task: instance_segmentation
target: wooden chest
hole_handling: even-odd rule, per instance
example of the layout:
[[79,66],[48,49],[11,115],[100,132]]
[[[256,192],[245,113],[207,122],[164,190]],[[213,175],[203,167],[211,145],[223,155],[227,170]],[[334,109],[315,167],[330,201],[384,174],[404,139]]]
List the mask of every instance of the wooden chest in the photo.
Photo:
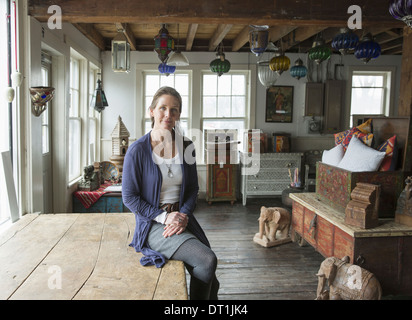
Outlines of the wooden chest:
[[372,172],[353,172],[319,162],[317,163],[316,186],[316,193],[322,201],[335,209],[344,213],[347,205],[351,198],[351,193],[358,182],[362,182],[381,185],[380,201],[378,210],[380,218],[394,218],[396,209],[397,200],[404,187],[404,183],[406,176],[405,171],[388,171],[384,172],[380,171]]
[[341,259],[345,256],[349,256],[350,262],[358,265],[375,274],[380,282],[384,295],[395,294],[412,294],[412,227],[396,223],[393,219],[380,219],[378,228],[364,229],[348,225],[344,221],[345,217],[343,213],[332,208],[314,193],[301,193],[289,195],[293,202],[291,236],[293,241],[307,242],[325,257],[334,256]]

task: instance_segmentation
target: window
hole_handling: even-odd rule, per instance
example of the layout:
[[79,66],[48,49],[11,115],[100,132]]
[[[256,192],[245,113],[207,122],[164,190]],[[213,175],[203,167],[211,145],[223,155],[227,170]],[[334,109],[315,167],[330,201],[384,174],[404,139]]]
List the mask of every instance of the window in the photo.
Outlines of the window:
[[88,98],[89,106],[88,111],[89,109],[88,120],[88,151],[87,149],[88,157],[88,163],[92,164],[100,159],[97,158],[98,142],[98,138],[99,140],[98,134],[99,112],[95,110],[93,106],[90,105],[90,100],[91,102],[95,89],[96,89],[99,70],[94,64],[90,63],[89,68],[89,86],[88,90],[89,90]]
[[359,71],[353,70],[351,80],[351,102],[350,111],[351,121],[350,125],[352,126],[352,115],[356,114],[379,115],[384,115],[388,116],[390,111],[391,85],[392,71]]
[[[44,155],[50,152],[50,102],[46,103],[46,108],[41,115],[42,123],[42,154]],[[42,54],[42,69],[41,67],[42,85],[45,86],[50,86],[50,75],[51,61],[50,57],[43,53]]]
[[160,72],[153,73],[149,72],[145,72],[144,75],[145,91],[144,89],[145,129],[145,133],[148,133],[151,129],[151,121],[150,116],[148,109],[150,106],[154,95],[159,88],[163,86],[169,86],[175,88],[180,94],[182,98],[182,111],[180,119],[182,130],[183,128],[184,133],[187,133],[189,127],[188,122],[191,98],[189,92],[190,78],[188,72],[177,72],[168,76],[158,73]]
[[80,61],[72,57],[70,63],[70,95],[69,118],[69,149],[69,182],[81,175],[81,129],[80,106]]
[[[202,115],[201,121],[202,129],[237,129],[237,139],[242,141],[242,136],[244,131],[247,127],[248,115],[249,114],[247,90],[247,72],[233,72],[220,76],[204,72],[202,78]],[[238,150],[242,150],[243,147],[241,143]]]

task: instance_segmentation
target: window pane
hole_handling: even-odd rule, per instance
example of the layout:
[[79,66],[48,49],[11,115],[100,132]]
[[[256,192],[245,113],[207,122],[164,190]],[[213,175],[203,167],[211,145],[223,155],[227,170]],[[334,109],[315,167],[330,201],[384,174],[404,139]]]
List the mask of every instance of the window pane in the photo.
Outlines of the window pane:
[[229,120],[227,119],[223,120],[217,119],[212,119],[210,120],[204,120],[203,123],[203,130],[206,129],[237,129],[238,131],[238,137],[241,132],[243,132],[244,128],[244,121],[242,120]]
[[188,111],[189,103],[188,96],[182,96],[182,109],[181,118],[187,118],[188,116]]
[[221,95],[230,95],[231,93],[231,83],[232,83],[230,75],[223,75],[219,78],[218,79],[218,94]]
[[216,95],[217,93],[217,75],[204,75],[203,78],[203,95]]
[[187,74],[175,74],[175,88],[182,96],[187,96],[189,93],[189,89],[188,80],[189,78]]
[[246,77],[243,75],[233,75],[232,78],[232,95],[245,95],[246,84],[245,81],[246,81]]
[[81,130],[80,120],[76,119],[70,119],[69,122],[69,176],[69,180],[73,180],[81,175],[80,164],[80,152]]
[[235,117],[245,117],[246,113],[246,100],[245,96],[232,96],[232,116]]
[[218,117],[230,117],[231,115],[230,109],[231,105],[231,100],[230,96],[219,96],[218,99]]
[[379,88],[352,88],[351,109],[351,114],[382,114],[383,112],[382,108],[383,96],[383,89]]
[[43,125],[42,128],[42,153],[45,154],[49,152],[49,129],[47,125]]
[[88,152],[89,157],[88,159],[88,163],[92,165],[95,160],[96,162],[96,153],[97,133],[97,119],[93,118],[89,118],[89,135]]
[[159,76],[157,75],[146,75],[145,80],[145,95],[148,96],[153,96],[155,93],[159,88]]
[[384,78],[383,76],[365,75],[354,75],[352,78],[352,82],[353,82],[352,86],[355,87],[382,87],[384,82]]
[[161,75],[160,79],[161,79],[160,83],[160,87],[165,86],[174,87],[174,76],[171,76]]
[[203,97],[203,117],[216,117],[216,97]]

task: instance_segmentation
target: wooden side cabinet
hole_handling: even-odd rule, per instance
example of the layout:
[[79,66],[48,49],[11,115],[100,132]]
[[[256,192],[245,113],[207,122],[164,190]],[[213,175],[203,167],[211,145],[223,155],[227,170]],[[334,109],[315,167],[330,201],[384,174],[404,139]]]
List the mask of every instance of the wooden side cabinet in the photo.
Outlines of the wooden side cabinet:
[[237,170],[237,164],[207,164],[207,180],[206,201],[210,204],[216,201],[230,201],[232,206],[236,200]]

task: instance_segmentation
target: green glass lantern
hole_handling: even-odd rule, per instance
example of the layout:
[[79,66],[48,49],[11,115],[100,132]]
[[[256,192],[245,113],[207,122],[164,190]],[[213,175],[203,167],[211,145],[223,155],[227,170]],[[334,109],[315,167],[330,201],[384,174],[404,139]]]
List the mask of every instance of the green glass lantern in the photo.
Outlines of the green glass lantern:
[[309,59],[314,61],[318,64],[330,58],[331,54],[331,50],[329,47],[325,46],[324,41],[325,40],[322,39],[314,41],[312,48],[309,50],[308,55]]
[[230,69],[231,65],[229,61],[225,59],[225,54],[223,53],[223,49],[221,45],[220,44],[218,51],[217,55],[216,53],[217,58],[210,63],[210,70],[215,73],[217,73],[219,77],[224,73],[227,73]]

